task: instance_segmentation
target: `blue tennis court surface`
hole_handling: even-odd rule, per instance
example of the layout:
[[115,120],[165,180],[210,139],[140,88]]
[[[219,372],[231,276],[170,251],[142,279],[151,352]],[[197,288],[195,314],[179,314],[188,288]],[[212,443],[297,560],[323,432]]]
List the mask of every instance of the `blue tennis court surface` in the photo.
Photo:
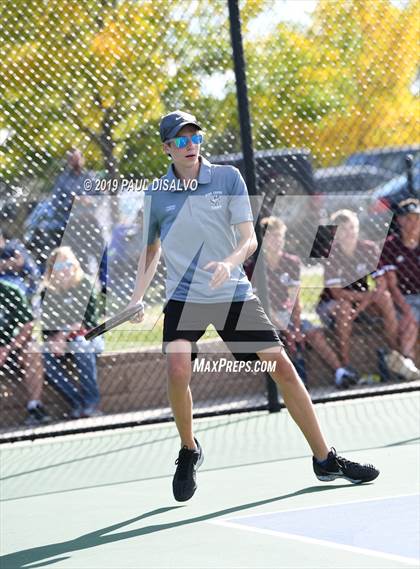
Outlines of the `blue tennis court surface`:
[[198,474],[198,489],[192,500],[184,504],[175,503],[172,494],[174,462],[179,450],[178,437],[173,424],[167,423],[103,432],[0,445],[0,568],[5,569],[26,569],[40,567],[59,569],[169,569],[345,569],[401,569],[420,566],[418,557],[420,464],[420,393],[320,405],[317,410],[328,436],[348,458],[376,464],[382,473],[373,484],[355,485],[340,480],[327,484],[318,482],[313,473],[310,450],[287,412],[223,416],[198,420],[196,430],[207,459]]
[[340,546],[362,550],[366,553],[407,561],[417,565],[420,560],[420,495],[410,495],[341,504],[325,507],[305,508],[244,517],[230,518],[219,523],[227,526],[256,531],[302,541],[312,542],[317,541],[323,545]]

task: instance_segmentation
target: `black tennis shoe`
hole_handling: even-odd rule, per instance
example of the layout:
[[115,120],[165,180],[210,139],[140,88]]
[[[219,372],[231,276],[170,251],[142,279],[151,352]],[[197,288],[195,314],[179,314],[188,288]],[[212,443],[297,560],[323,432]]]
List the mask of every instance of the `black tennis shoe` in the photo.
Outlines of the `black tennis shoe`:
[[196,479],[196,472],[203,462],[204,458],[203,451],[197,439],[194,439],[198,450],[190,450],[185,446],[181,448],[178,458],[175,463],[177,467],[173,480],[173,492],[175,500],[182,502],[189,500],[194,494],[197,488]]
[[36,426],[41,425],[47,423],[51,421],[50,417],[43,406],[44,405],[38,405],[30,409],[27,409],[27,417],[24,423],[27,426]]
[[380,472],[372,464],[362,464],[350,461],[337,455],[336,451],[333,447],[328,454],[326,465],[325,463],[320,464],[313,456],[313,466],[314,472],[318,480],[327,482],[335,480],[337,478],[343,478],[355,484],[358,484],[372,481],[377,478]]

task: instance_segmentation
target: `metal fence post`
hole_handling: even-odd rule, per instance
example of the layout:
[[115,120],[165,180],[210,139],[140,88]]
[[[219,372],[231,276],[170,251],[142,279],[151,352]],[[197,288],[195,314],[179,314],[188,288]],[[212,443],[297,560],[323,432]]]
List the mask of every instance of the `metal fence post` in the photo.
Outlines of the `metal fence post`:
[[[257,195],[256,176],[251,126],[245,69],[246,67],[243,49],[239,6],[237,0],[228,0],[230,28],[236,83],[236,88],[241,136],[245,181],[250,195]],[[269,315],[269,300],[265,273],[264,260],[259,260],[261,270],[256,271],[256,282],[258,293],[265,310]],[[278,395],[277,386],[270,376],[266,373],[268,408],[270,412],[277,412],[281,409]],[[259,247],[255,253],[259,259],[264,255],[261,248],[262,238],[259,222],[257,222],[255,229]]]

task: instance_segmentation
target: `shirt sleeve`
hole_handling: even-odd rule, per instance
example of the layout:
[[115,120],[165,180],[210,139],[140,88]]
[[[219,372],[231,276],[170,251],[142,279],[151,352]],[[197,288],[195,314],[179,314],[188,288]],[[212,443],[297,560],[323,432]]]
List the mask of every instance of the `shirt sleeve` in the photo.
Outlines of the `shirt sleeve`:
[[11,243],[7,243],[4,247],[2,251],[0,252],[0,256],[1,260],[8,260],[15,256],[17,250],[13,242]]
[[379,261],[377,269],[372,274],[372,278],[377,278],[381,276],[390,271],[397,269],[395,258],[395,248],[393,239],[388,238],[385,242]]
[[249,221],[253,221],[253,215],[250,202],[247,188],[244,180],[238,169],[231,167],[232,175],[232,185],[229,192],[229,206],[228,204],[231,225],[235,225],[241,223]]
[[255,261],[252,255],[251,257],[247,258],[243,264],[243,267],[246,274],[249,280],[250,281],[251,281],[255,267]]
[[290,278],[290,282],[289,286],[300,286],[300,263],[299,259],[292,258],[290,264],[290,270],[289,274]]
[[153,200],[153,196],[151,192],[147,192],[145,195],[144,202],[143,230],[143,243],[147,243],[147,245],[153,244],[160,236],[160,226],[157,218],[155,204]]
[[13,308],[13,312],[14,314],[13,319],[15,323],[17,328],[21,327],[29,322],[33,322],[33,317],[31,309],[29,304],[27,300],[23,294],[21,294],[20,290],[11,287],[10,300],[11,298],[11,308]]
[[324,281],[325,287],[336,287],[342,285],[342,278],[341,271],[337,262],[337,254],[330,256],[325,265],[324,272]]

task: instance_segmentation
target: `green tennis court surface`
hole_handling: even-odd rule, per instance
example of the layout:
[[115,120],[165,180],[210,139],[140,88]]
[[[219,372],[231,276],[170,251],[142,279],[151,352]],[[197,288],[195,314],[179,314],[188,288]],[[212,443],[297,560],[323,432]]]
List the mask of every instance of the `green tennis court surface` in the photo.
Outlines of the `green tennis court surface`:
[[313,475],[308,447],[286,411],[276,414],[255,413],[197,421],[196,433],[205,451],[205,461],[198,475],[199,488],[190,503],[179,504],[172,498],[171,481],[179,445],[174,425],[168,424],[1,446],[1,569],[50,566],[67,568],[298,568],[381,568],[418,566],[419,502],[418,496],[420,467],[419,436],[420,399],[418,393],[412,393],[316,406],[331,443],[346,457],[372,462],[380,468],[382,474],[374,484],[354,486],[346,482],[320,483]]

